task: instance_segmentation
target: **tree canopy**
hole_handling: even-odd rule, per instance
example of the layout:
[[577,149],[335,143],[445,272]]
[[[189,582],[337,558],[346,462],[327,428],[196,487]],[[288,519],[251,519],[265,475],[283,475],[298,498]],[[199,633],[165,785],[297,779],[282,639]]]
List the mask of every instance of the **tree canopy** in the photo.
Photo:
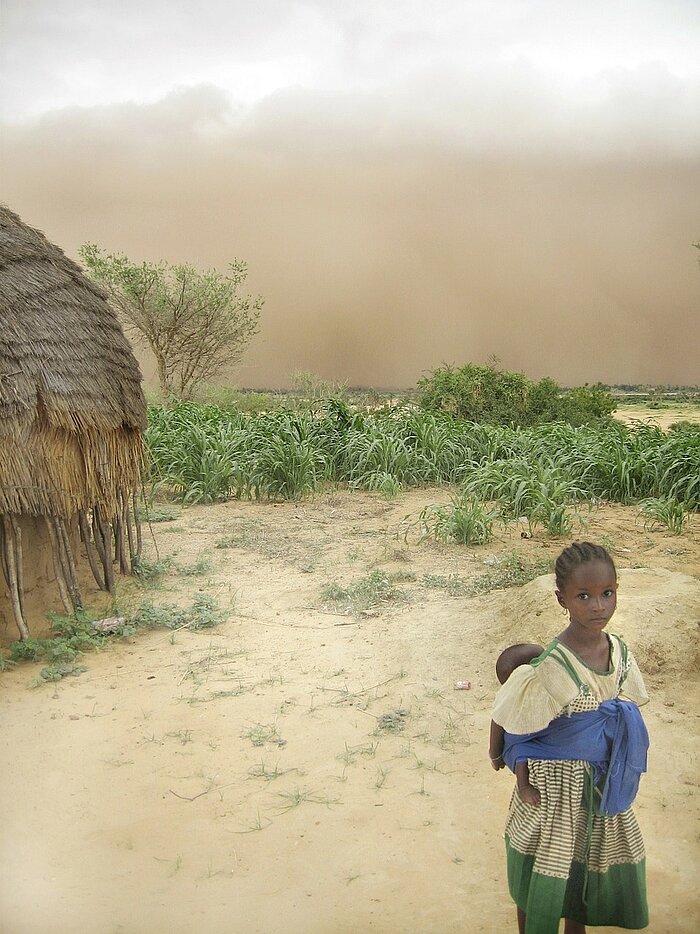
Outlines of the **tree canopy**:
[[164,396],[188,399],[198,385],[211,379],[225,369],[238,363],[258,328],[263,299],[243,293],[247,275],[247,263],[233,259],[226,274],[213,269],[201,272],[188,264],[134,262],[123,254],[107,254],[95,244],[87,243],[80,248],[79,254],[90,276],[105,288],[117,310],[125,329],[137,342],[149,348],[155,357],[159,383]]

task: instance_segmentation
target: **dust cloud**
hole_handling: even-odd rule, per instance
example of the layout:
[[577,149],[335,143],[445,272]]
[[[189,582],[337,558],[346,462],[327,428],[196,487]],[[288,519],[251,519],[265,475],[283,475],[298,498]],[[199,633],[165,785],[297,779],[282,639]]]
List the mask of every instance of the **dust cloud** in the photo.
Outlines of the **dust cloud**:
[[494,353],[504,366],[538,378],[548,374],[565,385],[597,381],[616,383],[698,383],[700,273],[693,241],[699,239],[696,147],[656,145],[631,133],[606,152],[599,141],[585,146],[586,128],[561,123],[575,141],[544,145],[538,129],[518,124],[494,133],[452,139],[425,119],[411,126],[381,109],[349,103],[335,112],[326,99],[301,108],[289,97],[274,95],[253,113],[239,114],[214,87],[178,92],[152,104],[55,111],[35,122],[5,127],[3,200],[75,258],[80,244],[88,240],[132,257],[222,268],[235,256],[249,262],[249,289],[266,297],[260,331],[233,380],[250,388],[289,386],[292,372],[301,369],[355,386],[407,387],[440,363],[484,362]]

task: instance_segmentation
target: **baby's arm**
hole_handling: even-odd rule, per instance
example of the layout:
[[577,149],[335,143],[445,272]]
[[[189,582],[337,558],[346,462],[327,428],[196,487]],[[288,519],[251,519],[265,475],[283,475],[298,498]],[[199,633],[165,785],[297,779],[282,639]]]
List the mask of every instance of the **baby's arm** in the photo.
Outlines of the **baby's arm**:
[[495,770],[499,770],[504,768],[505,764],[503,760],[504,734],[504,728],[491,720],[490,732],[489,751],[489,756],[491,763],[491,767]]
[[529,778],[529,770],[527,761],[522,761],[517,763],[514,770],[516,775],[518,790],[521,799],[524,803],[536,806],[540,804],[540,794],[538,790],[531,785]]

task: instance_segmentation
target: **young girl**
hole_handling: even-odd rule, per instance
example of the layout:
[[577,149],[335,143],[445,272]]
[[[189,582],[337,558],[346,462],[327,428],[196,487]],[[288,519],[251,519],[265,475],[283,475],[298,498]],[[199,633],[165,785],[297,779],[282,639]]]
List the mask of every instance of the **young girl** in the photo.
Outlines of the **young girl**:
[[557,934],[560,918],[565,918],[565,934],[585,934],[585,924],[640,929],[648,924],[645,875],[645,852],[637,821],[631,809],[641,774],[646,768],[647,735],[637,707],[648,700],[639,669],[622,639],[604,631],[616,608],[617,580],[615,565],[605,548],[582,541],[563,550],[555,564],[556,598],[570,620],[567,626],[536,660],[515,669],[496,696],[492,719],[507,732],[504,760],[512,769],[520,760],[529,762],[529,780],[539,793],[541,802],[536,808],[523,802],[516,787],[512,798],[505,829],[509,890],[517,905],[519,934]]

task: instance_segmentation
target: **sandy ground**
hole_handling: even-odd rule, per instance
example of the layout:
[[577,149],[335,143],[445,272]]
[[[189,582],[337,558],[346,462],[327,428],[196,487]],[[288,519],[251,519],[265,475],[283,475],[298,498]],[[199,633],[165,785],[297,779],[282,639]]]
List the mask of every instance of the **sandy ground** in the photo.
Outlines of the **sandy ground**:
[[615,413],[615,417],[627,424],[642,423],[653,423],[665,430],[675,423],[684,421],[700,425],[700,406],[688,403],[682,404],[664,403],[663,408],[653,409],[642,403],[638,405],[630,403],[625,403],[620,405]]
[[[441,545],[402,533],[425,505],[447,500],[447,491],[422,490],[388,501],[367,493],[333,492],[301,504],[232,503],[187,509],[173,521],[152,526],[160,556],[174,562],[157,590],[124,589],[122,600],[190,603],[197,590],[214,595],[228,618],[213,631],[148,632],[85,658],[88,670],[78,677],[34,688],[39,666],[23,665],[0,676],[2,757],[1,931],[7,934],[233,934],[349,934],[353,932],[501,932],[514,929],[514,911],[507,895],[502,833],[513,777],[490,770],[486,749],[495,655],[512,641],[548,640],[563,627],[548,575],[521,587],[458,598],[426,585],[425,576],[474,578],[515,550],[532,559],[556,555],[563,543],[498,531],[496,541],[475,550]],[[699,852],[697,626],[700,619],[700,517],[679,537],[643,529],[633,508],[605,507],[587,517],[586,536],[612,546],[621,574],[620,606],[610,629],[627,637],[643,667],[652,701],[644,710],[651,737],[650,768],[643,780],[636,808],[647,844],[651,933],[676,934],[700,930],[696,869]],[[320,597],[323,584],[355,582],[374,569],[416,576],[400,585],[406,600],[358,618],[337,612]],[[453,690],[459,679],[471,680],[472,690]]]

